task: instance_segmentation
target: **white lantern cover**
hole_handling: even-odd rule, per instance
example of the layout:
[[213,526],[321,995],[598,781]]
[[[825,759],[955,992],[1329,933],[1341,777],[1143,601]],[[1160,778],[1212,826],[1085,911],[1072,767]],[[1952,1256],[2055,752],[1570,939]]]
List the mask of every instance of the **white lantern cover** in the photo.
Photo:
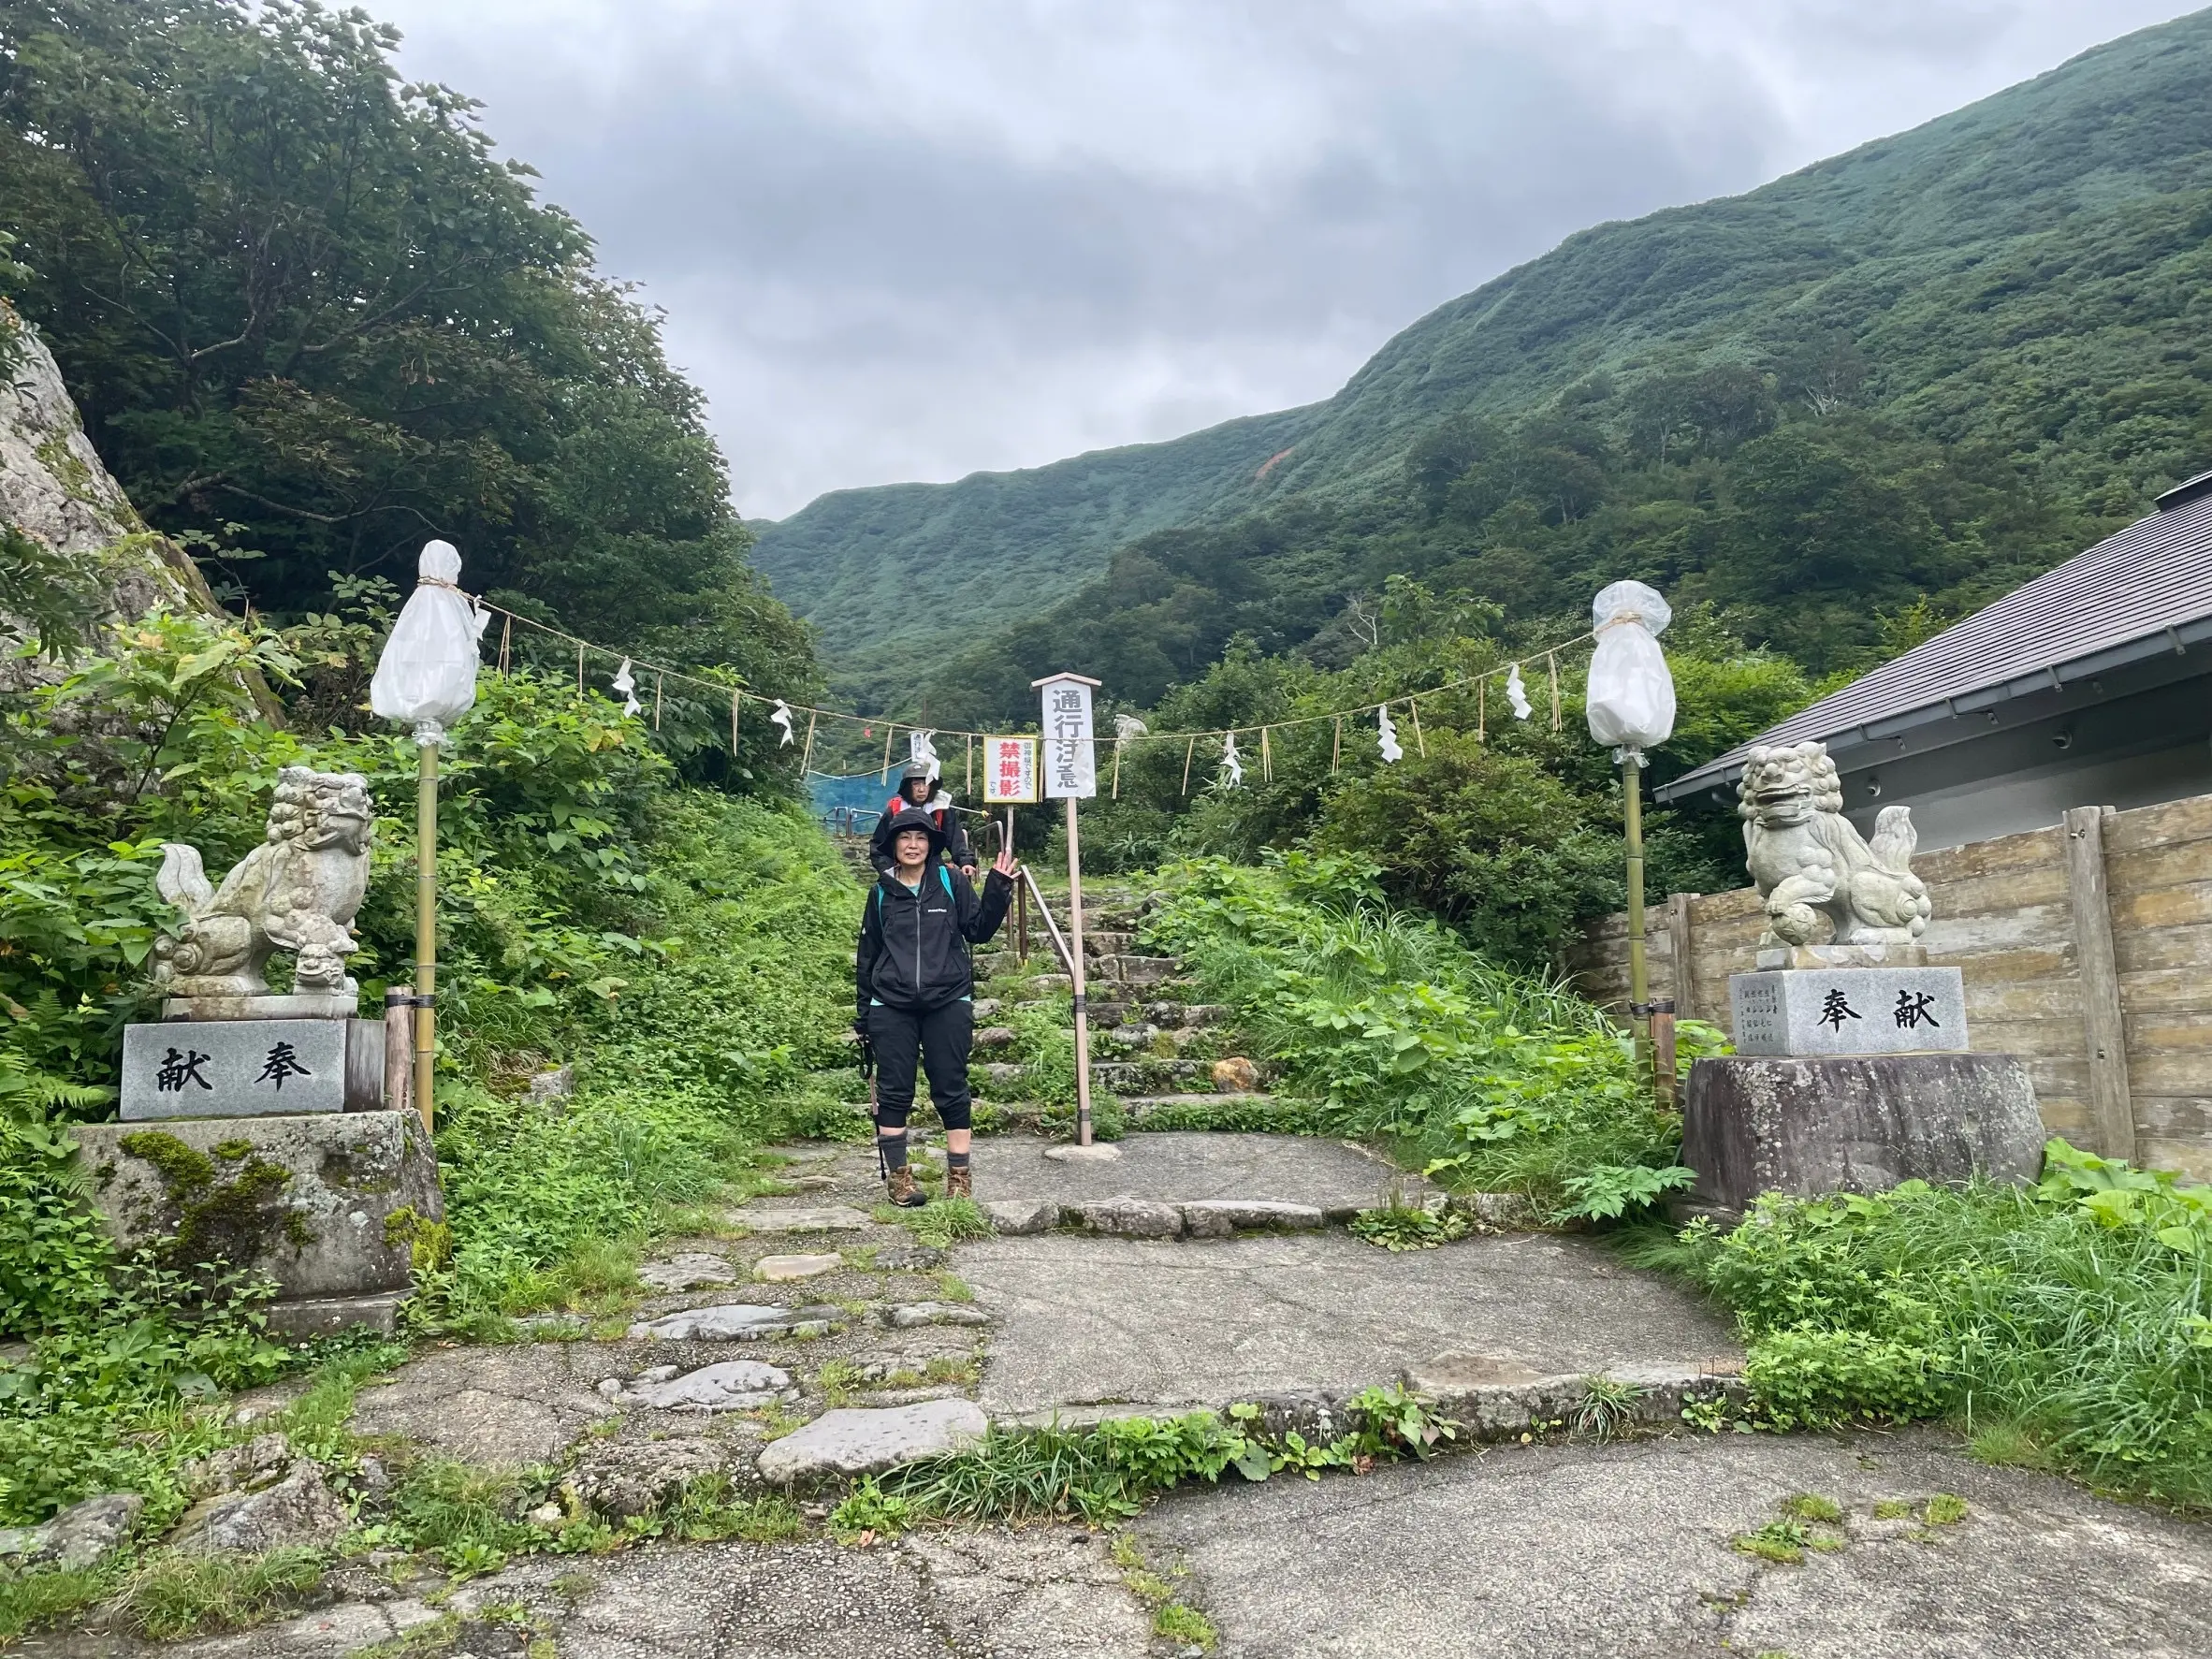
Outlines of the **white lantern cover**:
[[1611,583],[1595,597],[1592,619],[1597,641],[1588,677],[1585,712],[1593,739],[1633,754],[1664,743],[1672,733],[1677,703],[1670,674],[1656,637],[1667,626],[1672,615],[1664,598],[1649,586],[1633,580]]
[[490,612],[478,610],[457,585],[462,562],[458,548],[440,539],[426,544],[418,560],[418,586],[406,602],[383,651],[371,680],[370,704],[378,716],[414,725],[416,744],[426,746],[442,744],[445,729],[473,706],[480,639]]

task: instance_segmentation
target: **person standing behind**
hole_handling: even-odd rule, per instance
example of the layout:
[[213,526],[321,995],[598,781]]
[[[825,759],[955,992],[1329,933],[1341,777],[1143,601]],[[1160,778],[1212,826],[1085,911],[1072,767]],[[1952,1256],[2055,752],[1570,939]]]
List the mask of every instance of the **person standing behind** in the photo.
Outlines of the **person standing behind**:
[[1006,916],[1018,866],[1010,849],[1002,849],[979,896],[966,875],[939,862],[944,837],[936,821],[909,803],[888,823],[892,867],[880,874],[866,903],[856,953],[856,1035],[871,1053],[877,1072],[876,1122],[880,1163],[893,1204],[915,1208],[926,1202],[908,1166],[908,1118],[913,1102],[918,1063],[926,1073],[933,1103],[946,1130],[946,1198],[972,1197],[971,1106],[968,1070],[973,1037],[973,969],[969,946],[989,941]]
[[888,801],[870,839],[870,862],[880,873],[891,869],[893,862],[889,844],[893,821],[909,808],[925,813],[935,822],[950,858],[973,882],[979,863],[947,792],[934,804],[930,799],[934,779],[928,761],[915,760],[907,764],[897,793]]

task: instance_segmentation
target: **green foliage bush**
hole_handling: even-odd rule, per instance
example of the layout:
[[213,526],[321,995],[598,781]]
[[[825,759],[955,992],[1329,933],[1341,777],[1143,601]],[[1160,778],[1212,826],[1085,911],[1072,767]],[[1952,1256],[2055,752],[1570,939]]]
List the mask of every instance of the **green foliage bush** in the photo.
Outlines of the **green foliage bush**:
[[[523,673],[482,677],[477,708],[454,729],[442,788],[440,1138],[449,1225],[415,1240],[424,1319],[471,1325],[558,1298],[643,1236],[668,1207],[711,1199],[744,1171],[743,1153],[824,1091],[813,1070],[841,1064],[856,894],[832,850],[794,805],[688,788],[640,721],[563,682]],[[102,649],[0,709],[0,747],[11,764],[0,813],[0,1329],[33,1339],[30,1360],[0,1370],[0,1523],[36,1520],[94,1491],[127,1487],[148,1495],[150,1526],[182,1508],[172,1469],[203,1438],[193,1401],[274,1376],[304,1358],[264,1336],[252,1286],[218,1264],[122,1260],[87,1208],[66,1124],[109,1104],[122,1026],[147,1011],[146,966],[154,939],[179,919],[153,890],[162,839],[191,839],[215,873],[259,840],[276,770],[298,762],[366,775],[381,812],[356,966],[370,1010],[412,957],[414,749],[394,735],[284,730],[260,716],[269,685],[301,692],[306,661],[348,675],[346,624],[326,618],[291,634],[157,613],[109,635]],[[581,1084],[571,1099],[531,1105],[514,1098],[529,1070],[553,1060],[575,1063]]]
[[1681,1255],[1697,1279],[1737,1310],[1750,1345],[1749,1375],[1759,1398],[1781,1423],[1831,1423],[1860,1416],[1908,1418],[1950,1411],[2018,1427],[2059,1462],[2104,1484],[2186,1505],[2212,1504],[2212,1189],[2086,1156],[2054,1141],[2040,1187],[1939,1189],[1914,1181],[1879,1196],[1760,1200],[1741,1226],[1723,1236],[1700,1223],[1682,1234]]
[[1670,1171],[1680,1141],[1679,1119],[1659,1109],[1625,1042],[1592,1006],[1550,982],[1492,967],[1444,926],[1382,902],[1372,865],[1290,853],[1261,870],[1198,860],[1164,873],[1171,896],[1146,922],[1146,939],[1186,958],[1208,1000],[1226,1002],[1282,1072],[1286,1088],[1321,1102],[1325,1120],[1342,1132],[1396,1137],[1456,1184],[1487,1190],[1522,1190],[1558,1210],[1567,1208],[1566,1183],[1602,1165]]

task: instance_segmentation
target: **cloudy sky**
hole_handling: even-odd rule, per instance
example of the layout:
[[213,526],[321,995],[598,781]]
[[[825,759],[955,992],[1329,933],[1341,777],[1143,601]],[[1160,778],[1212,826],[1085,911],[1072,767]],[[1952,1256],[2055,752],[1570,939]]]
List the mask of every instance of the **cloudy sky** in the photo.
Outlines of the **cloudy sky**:
[[2031,76],[2098,42],[2193,8],[2171,0],[368,0],[406,32],[402,68],[481,98],[487,128],[597,236],[604,266],[668,311],[671,354],[706,389],[743,512],[780,517],[829,488],[1027,465],[1325,397],[1400,327],[1587,224],[1739,190]]

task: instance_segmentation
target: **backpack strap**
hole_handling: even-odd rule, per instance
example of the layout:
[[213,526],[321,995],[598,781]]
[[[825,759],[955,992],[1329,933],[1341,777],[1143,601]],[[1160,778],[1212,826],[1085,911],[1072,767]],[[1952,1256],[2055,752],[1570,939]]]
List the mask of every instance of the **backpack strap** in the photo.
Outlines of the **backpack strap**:
[[940,862],[937,866],[942,886],[949,900],[957,901],[951,881],[949,869]]

